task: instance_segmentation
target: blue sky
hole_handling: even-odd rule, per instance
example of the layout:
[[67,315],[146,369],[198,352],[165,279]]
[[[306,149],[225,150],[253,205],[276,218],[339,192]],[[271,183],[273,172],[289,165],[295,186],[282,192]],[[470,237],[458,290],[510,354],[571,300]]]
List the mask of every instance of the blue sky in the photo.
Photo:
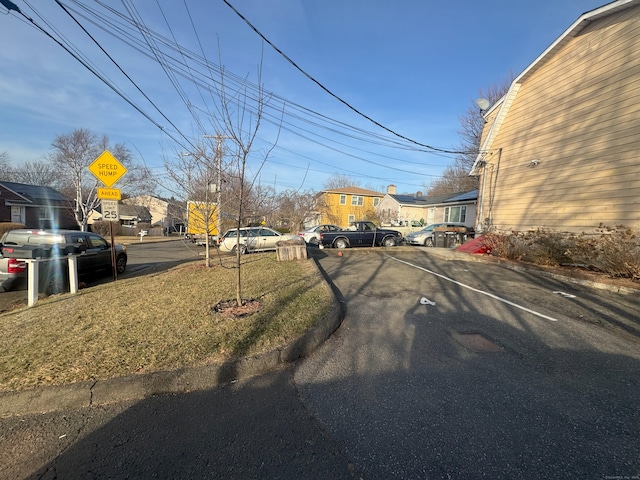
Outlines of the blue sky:
[[[250,174],[279,191],[284,189],[319,190],[334,173],[352,178],[363,187],[383,191],[388,184],[396,184],[399,193],[422,191],[453,160],[453,155],[417,146],[421,144],[452,151],[459,146],[459,119],[479,95],[479,91],[520,73],[583,13],[607,3],[602,0],[541,0],[534,2],[460,0],[456,2],[365,0],[227,0],[259,31],[310,76],[335,95],[374,121],[412,141],[396,136],[353,111],[306,76],[261,39],[223,0],[104,0],[100,2],[59,0],[124,71],[124,75],[54,0],[13,0],[23,13],[56,38],[67,43],[111,84],[110,88],[52,40],[15,12],[0,16],[0,152],[7,152],[14,163],[45,158],[55,137],[83,127],[125,145],[166,184],[164,159],[171,161],[214,132],[215,98],[207,88],[206,75],[219,82],[218,66],[223,65],[229,86],[244,78],[253,87],[258,81],[258,65],[262,62],[262,83],[270,99],[250,164]],[[150,40],[125,19],[133,17],[155,36]],[[259,169],[263,152],[277,140],[267,162]]]

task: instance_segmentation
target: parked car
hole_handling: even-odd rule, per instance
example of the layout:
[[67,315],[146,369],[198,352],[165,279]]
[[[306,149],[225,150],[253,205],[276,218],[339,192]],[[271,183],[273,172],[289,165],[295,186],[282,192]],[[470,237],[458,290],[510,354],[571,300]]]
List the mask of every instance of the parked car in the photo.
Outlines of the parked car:
[[230,229],[221,237],[218,245],[220,250],[223,251],[235,253],[238,247],[241,254],[252,252],[274,250],[278,241],[298,239],[298,235],[283,234],[267,227],[244,227],[239,229],[239,240],[238,237],[238,229]]
[[323,224],[321,225],[316,225],[298,233],[299,236],[303,238],[306,243],[316,245],[320,244],[320,234],[327,232],[334,232],[339,231],[342,229],[336,225],[328,224]]
[[321,245],[324,247],[330,246],[336,248],[342,249],[353,246],[354,247],[360,246],[367,247],[380,246],[389,247],[401,245],[403,241],[403,237],[401,233],[395,230],[378,228],[375,224],[369,221],[353,222],[348,229],[335,232],[329,232],[321,233],[320,238]]
[[418,231],[412,232],[405,236],[405,241],[407,244],[424,246],[429,247],[433,247],[435,244],[435,229],[440,227],[451,228],[463,228],[466,226],[461,223],[434,223],[436,224],[431,224]]
[[[111,245],[102,237],[95,233],[70,230],[42,230],[17,229],[6,232],[0,239],[0,291],[14,289],[27,284],[27,263],[23,260],[39,256],[53,259],[39,264],[39,290],[48,294],[60,293],[66,290],[69,284],[67,263],[65,259],[67,253],[79,253],[77,265],[79,278],[112,271]],[[118,275],[126,270],[127,258],[126,247],[122,245],[115,245],[115,265]]]

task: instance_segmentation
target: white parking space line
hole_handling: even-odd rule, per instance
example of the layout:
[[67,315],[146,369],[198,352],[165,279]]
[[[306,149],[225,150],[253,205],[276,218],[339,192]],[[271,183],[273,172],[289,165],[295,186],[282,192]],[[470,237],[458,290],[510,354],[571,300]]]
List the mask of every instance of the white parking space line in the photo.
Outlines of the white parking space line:
[[474,288],[438,273],[432,271],[418,265],[387,255],[391,259],[409,266],[423,271],[475,292],[488,296],[499,301],[517,308],[544,319],[555,322],[559,320],[535,311],[525,307],[488,292]]

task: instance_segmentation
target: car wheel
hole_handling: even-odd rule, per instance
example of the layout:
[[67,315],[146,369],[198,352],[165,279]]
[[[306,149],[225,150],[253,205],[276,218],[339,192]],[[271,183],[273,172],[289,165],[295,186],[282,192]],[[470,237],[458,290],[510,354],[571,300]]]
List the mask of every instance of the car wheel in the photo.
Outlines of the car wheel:
[[434,246],[433,242],[433,238],[431,237],[430,237],[425,240],[424,245],[426,247],[432,247]]
[[338,238],[340,239],[336,239],[334,243],[334,246],[339,249],[344,249],[348,247],[348,243],[346,239],[342,238]]
[[64,293],[67,291],[67,283],[66,276],[62,272],[54,271],[49,274],[45,283],[44,287],[44,291],[46,295],[52,295]]
[[384,238],[382,243],[384,247],[392,247],[396,245],[395,239],[392,237],[388,237]]
[[121,255],[116,258],[116,270],[117,274],[121,274],[124,273],[125,269],[126,269],[127,259],[124,255]]
[[[239,246],[240,252],[240,254],[243,255],[247,253],[247,249],[246,245],[241,245]],[[238,248],[237,244],[236,246],[233,247],[231,252],[234,254],[237,254]]]

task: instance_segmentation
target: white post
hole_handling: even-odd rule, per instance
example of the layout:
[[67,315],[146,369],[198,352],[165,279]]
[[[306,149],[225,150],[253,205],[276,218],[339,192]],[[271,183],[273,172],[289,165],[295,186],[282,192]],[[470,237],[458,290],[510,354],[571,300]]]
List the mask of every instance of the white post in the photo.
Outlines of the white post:
[[39,269],[38,265],[40,259],[38,258],[36,259],[29,259],[25,260],[28,266],[28,307],[35,305],[38,298]]
[[69,281],[70,283],[70,293],[77,293],[78,289],[78,282],[77,259],[77,255],[69,254],[68,257]]

